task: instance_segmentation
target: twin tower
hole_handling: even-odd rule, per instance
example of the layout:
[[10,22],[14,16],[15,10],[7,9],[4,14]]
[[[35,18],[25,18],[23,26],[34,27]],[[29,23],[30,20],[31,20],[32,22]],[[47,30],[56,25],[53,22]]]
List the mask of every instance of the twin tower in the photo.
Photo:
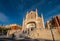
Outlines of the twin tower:
[[36,11],[27,12],[26,16],[23,20],[22,28],[25,29],[36,28],[40,29],[41,28],[45,28],[44,23],[43,15],[41,13],[41,17],[38,16],[38,12],[36,8]]

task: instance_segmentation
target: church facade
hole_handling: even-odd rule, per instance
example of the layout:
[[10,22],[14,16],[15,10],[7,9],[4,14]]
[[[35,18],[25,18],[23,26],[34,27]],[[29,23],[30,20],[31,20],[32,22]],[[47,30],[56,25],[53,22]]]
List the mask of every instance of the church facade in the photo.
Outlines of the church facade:
[[43,15],[41,13],[41,17],[38,16],[38,12],[36,8],[36,11],[32,11],[28,13],[27,11],[26,18],[23,19],[23,24],[22,25],[23,29],[32,29],[36,28],[40,29],[41,28],[45,28],[44,23]]

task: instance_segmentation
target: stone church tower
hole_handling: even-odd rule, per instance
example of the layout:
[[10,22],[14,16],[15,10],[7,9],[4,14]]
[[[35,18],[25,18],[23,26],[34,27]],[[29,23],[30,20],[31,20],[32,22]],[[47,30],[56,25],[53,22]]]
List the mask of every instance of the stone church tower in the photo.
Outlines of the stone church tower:
[[31,11],[29,14],[27,11],[26,17],[27,18],[23,19],[23,27],[22,25],[23,29],[25,29],[30,28],[28,29],[32,28],[36,28],[41,29],[39,28],[44,28],[44,21],[42,13],[40,18],[38,15],[38,12],[36,8],[36,11]]

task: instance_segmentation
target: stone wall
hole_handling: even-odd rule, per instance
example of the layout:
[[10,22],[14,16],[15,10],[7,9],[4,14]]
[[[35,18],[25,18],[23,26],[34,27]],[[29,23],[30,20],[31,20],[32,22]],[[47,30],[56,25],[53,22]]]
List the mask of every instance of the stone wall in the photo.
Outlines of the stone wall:
[[[31,32],[29,32],[31,33],[27,36],[33,39],[42,39],[49,40],[53,40],[54,37],[54,40],[60,40],[60,34],[59,34],[57,29],[51,29],[53,30],[47,29],[37,29],[35,30]],[[52,31],[52,32],[51,33],[51,31]]]
[[52,31],[54,36],[54,40],[60,40],[60,35],[57,29],[52,29]]

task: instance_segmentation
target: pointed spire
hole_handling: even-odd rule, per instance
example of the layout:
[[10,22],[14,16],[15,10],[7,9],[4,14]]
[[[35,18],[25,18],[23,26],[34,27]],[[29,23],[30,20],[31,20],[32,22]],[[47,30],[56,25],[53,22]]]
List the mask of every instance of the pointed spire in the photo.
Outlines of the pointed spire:
[[24,23],[24,17],[23,19],[23,25]]
[[41,12],[41,16],[43,19],[43,14]]
[[43,28],[45,28],[44,21],[43,14],[41,12],[41,16],[43,24]]
[[24,29],[24,18],[23,19],[22,28],[22,32]]
[[36,7],[36,11],[37,13],[37,9]]
[[38,17],[38,12],[36,7],[36,17]]
[[28,10],[27,13],[28,15]]
[[24,17],[23,19],[23,23],[22,24],[24,28]]
[[26,17],[27,19],[28,13],[28,12],[27,10]]

